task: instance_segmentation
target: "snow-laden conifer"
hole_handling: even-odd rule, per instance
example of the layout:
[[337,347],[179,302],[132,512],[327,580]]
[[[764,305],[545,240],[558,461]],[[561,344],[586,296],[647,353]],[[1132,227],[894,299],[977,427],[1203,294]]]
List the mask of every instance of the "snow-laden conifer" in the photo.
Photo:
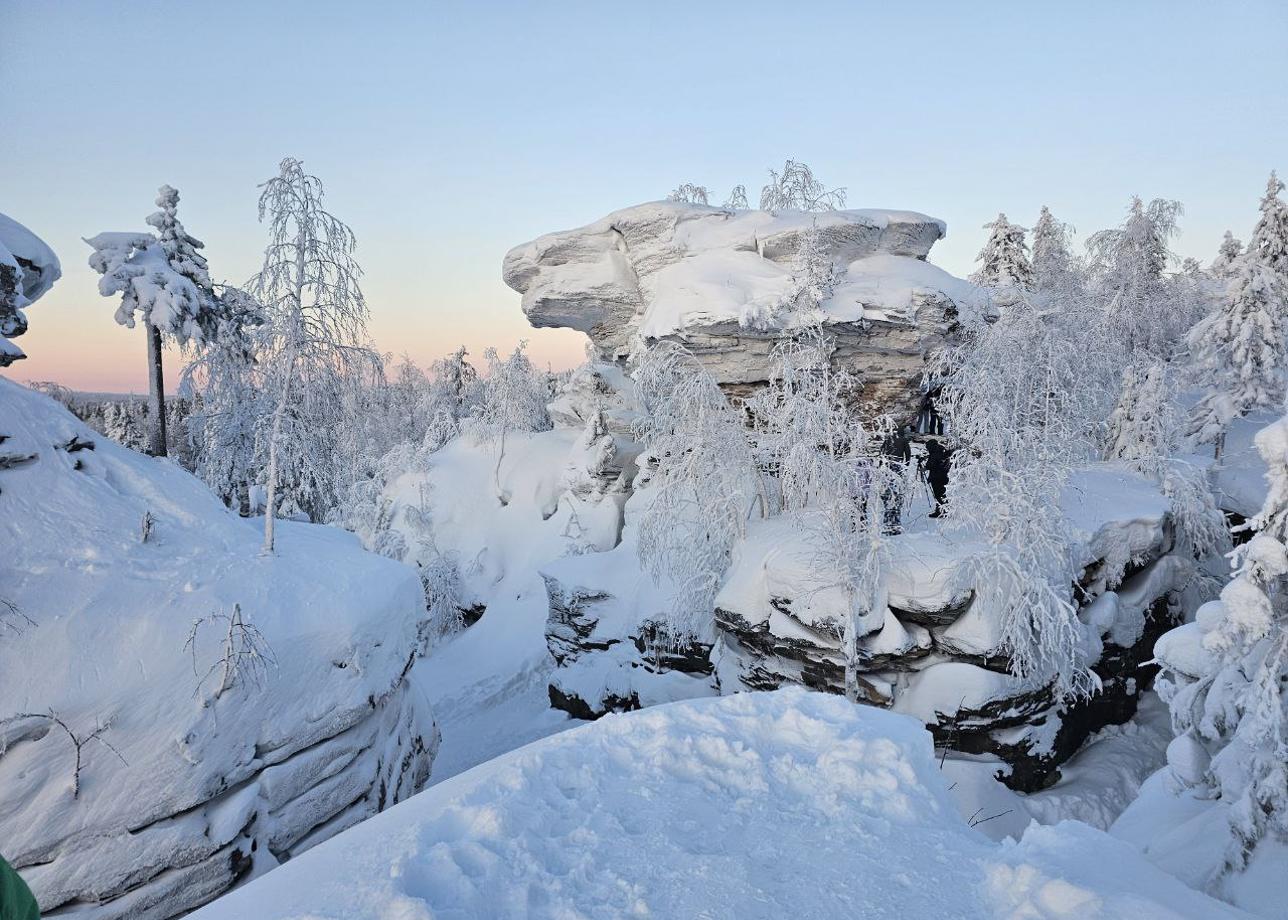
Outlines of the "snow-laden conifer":
[[1284,394],[1285,336],[1278,314],[1285,291],[1277,275],[1264,263],[1259,251],[1249,251],[1238,263],[1237,271],[1219,308],[1197,324],[1188,338],[1199,377],[1206,385],[1206,391],[1192,414],[1190,432],[1199,443],[1214,443],[1219,457],[1230,422],[1251,410],[1277,404]]
[[1241,241],[1234,237],[1230,230],[1226,230],[1216,256],[1210,266],[1211,275],[1219,279],[1229,279],[1235,272],[1238,260],[1243,255],[1243,245]]
[[148,350],[150,423],[149,452],[164,457],[167,447],[162,348],[164,337],[183,345],[191,341],[201,342],[216,333],[223,308],[211,282],[205,258],[198,251],[204,244],[187,233],[177,217],[178,191],[163,184],[156,200],[159,210],[146,218],[158,234],[106,232],[85,240],[95,250],[88,260],[91,267],[102,275],[98,290],[104,297],[121,296],[114,318],[120,324],[132,329],[138,320],[144,324]]
[[984,286],[1004,289],[1017,288],[1026,289],[1032,285],[1033,271],[1025,239],[1026,229],[1009,221],[1004,213],[999,213],[995,220],[983,226],[991,232],[976,260],[981,263],[979,270],[971,277],[976,283]]
[[1195,623],[1164,636],[1157,648],[1165,670],[1158,683],[1161,696],[1169,703],[1177,736],[1167,750],[1173,779],[1227,805],[1230,836],[1224,864],[1227,872],[1244,869],[1258,844],[1269,835],[1288,836],[1288,598],[1288,546],[1288,420],[1286,416],[1259,432],[1254,442],[1267,467],[1268,492],[1260,513],[1248,523],[1255,536],[1232,554],[1236,572],[1218,599],[1199,608]]

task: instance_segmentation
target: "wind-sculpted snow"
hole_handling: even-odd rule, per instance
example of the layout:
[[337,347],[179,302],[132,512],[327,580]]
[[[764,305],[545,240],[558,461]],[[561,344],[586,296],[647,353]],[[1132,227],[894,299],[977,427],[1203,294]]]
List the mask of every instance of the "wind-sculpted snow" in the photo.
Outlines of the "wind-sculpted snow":
[[[414,571],[362,551],[352,536],[333,528],[285,524],[276,556],[261,556],[258,524],[228,512],[198,480],[167,461],[144,457],[96,435],[52,400],[0,378],[0,539],[7,550],[0,568],[0,596],[21,614],[0,625],[0,849],[32,885],[47,916],[162,920],[205,902],[247,874],[258,874],[425,785],[438,734],[426,705],[404,681],[424,614],[423,597]],[[227,623],[208,620],[184,648],[194,620],[234,612],[259,631],[275,660],[226,676],[218,664]],[[84,741],[78,779],[71,732],[84,740],[97,730],[100,740]]]
[[824,917],[1079,918],[1084,919],[1238,918],[1240,912],[1199,895],[1145,862],[1134,850],[1087,826],[1068,821],[1053,828],[1031,827],[1019,842],[992,843],[958,816],[925,731],[912,719],[795,689],[673,704],[614,717],[540,741],[446,781],[202,910],[197,920],[282,920],[310,917],[423,920],[433,917],[739,918]]
[[[953,336],[959,312],[986,308],[984,292],[924,261],[932,245],[947,232],[943,221],[910,211],[849,210],[820,213],[739,211],[666,201],[625,208],[581,229],[549,234],[510,250],[501,269],[507,285],[523,294],[523,310],[534,327],[568,327],[588,333],[604,360],[620,359],[641,346],[674,336],[686,344],[723,386],[756,386],[768,378],[772,345],[785,329],[821,319],[837,338],[834,360],[852,369],[866,384],[859,398],[870,407],[913,414],[922,400],[918,384],[926,355]],[[801,310],[799,292],[810,270],[829,276],[819,302]],[[802,254],[816,253],[814,269],[802,265]]]

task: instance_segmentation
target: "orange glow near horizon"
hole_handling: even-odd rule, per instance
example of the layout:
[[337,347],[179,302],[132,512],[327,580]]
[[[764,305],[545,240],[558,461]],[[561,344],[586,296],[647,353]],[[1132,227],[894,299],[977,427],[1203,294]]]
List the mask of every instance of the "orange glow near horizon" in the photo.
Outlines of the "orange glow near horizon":
[[[16,341],[28,357],[3,371],[8,377],[22,383],[50,381],[84,392],[143,393],[147,391],[146,347],[141,330],[117,326],[112,317],[115,301],[99,297],[88,274],[74,270],[58,282],[50,293],[28,310],[29,332]],[[405,353],[422,368],[464,344],[473,363],[482,368],[485,348],[494,347],[503,353],[512,350],[520,340],[528,340],[527,352],[535,365],[559,371],[581,364],[585,359],[586,336],[568,329],[531,329],[518,306],[518,295],[503,289],[496,299],[509,301],[508,311],[505,304],[488,304],[501,309],[478,309],[448,318],[443,310],[408,311],[404,309],[384,311],[371,297],[370,331],[376,347],[397,362]],[[185,360],[177,348],[166,348],[166,392],[174,393]]]

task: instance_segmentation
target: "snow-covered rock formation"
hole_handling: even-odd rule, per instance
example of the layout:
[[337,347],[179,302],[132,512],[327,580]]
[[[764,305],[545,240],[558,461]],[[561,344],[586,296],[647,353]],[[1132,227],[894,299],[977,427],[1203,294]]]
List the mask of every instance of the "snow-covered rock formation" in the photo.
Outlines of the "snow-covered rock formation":
[[[329,527],[283,523],[276,556],[261,556],[258,526],[230,512],[196,479],[167,461],[141,456],[94,434],[53,400],[0,378],[0,678],[0,848],[33,887],[46,917],[155,920],[178,916],[419,790],[427,781],[439,736],[427,704],[406,683],[425,603],[414,571],[363,551],[351,535]],[[234,609],[246,626],[233,626]]]
[[994,843],[958,815],[926,732],[912,719],[795,689],[681,703],[613,717],[539,741],[442,783],[196,913],[194,920],[267,920],[319,916],[364,920],[441,917],[704,917],[749,920],[803,917],[1097,918],[1101,920],[1237,918],[1240,912],[1196,892],[1148,863],[1131,847],[1079,822],[1027,827],[1018,842]]
[[[864,386],[859,398],[866,408],[911,417],[922,405],[920,382],[926,356],[953,335],[960,311],[983,309],[986,299],[980,290],[925,261],[931,246],[947,232],[942,221],[909,211],[851,210],[820,213],[739,211],[668,201],[628,207],[580,229],[550,234],[511,249],[503,263],[504,282],[523,295],[522,308],[534,327],[569,327],[587,333],[605,361],[623,360],[634,348],[672,338],[681,339],[725,388],[739,393],[765,382],[771,367],[770,351],[785,327],[814,318],[822,318],[836,342],[834,357],[859,376]],[[803,313],[789,309],[812,267],[801,263],[805,246],[829,275],[817,303]]]
[[0,368],[26,357],[21,349],[9,340],[23,334],[28,328],[24,310],[46,293],[61,276],[61,266],[56,256],[48,246],[27,228],[5,215],[0,213]]
[[[1103,687],[1087,701],[1061,702],[1049,688],[1010,677],[998,622],[987,621],[975,608],[971,542],[951,539],[914,521],[910,532],[895,536],[891,570],[884,575],[889,607],[883,623],[860,641],[866,661],[859,685],[867,702],[916,716],[932,730],[940,746],[997,761],[1008,785],[1027,792],[1041,788],[1058,778],[1058,768],[1093,731],[1128,720],[1155,670],[1147,666],[1155,638],[1178,621],[1178,593],[1189,580],[1193,562],[1174,552],[1167,500],[1142,477],[1115,467],[1092,467],[1077,475],[1066,492],[1066,511],[1083,545],[1083,577],[1070,591],[1080,610],[1085,648]],[[798,684],[838,695],[844,691],[844,660],[840,642],[846,601],[789,516],[752,522],[717,595],[714,642],[661,653],[652,645],[652,623],[664,615],[664,593],[640,588],[648,583],[636,560],[632,504],[628,504],[622,544],[608,553],[557,559],[542,568],[551,605],[546,639],[558,666],[551,682],[552,704],[584,719],[682,698]]]

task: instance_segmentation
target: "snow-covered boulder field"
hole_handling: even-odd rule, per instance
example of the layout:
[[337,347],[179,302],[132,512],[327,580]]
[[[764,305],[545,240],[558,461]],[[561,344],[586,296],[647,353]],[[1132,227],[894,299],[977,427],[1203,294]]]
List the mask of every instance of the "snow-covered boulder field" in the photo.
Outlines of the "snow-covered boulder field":
[[763,321],[802,281],[801,249],[808,239],[835,274],[818,309],[835,341],[834,360],[855,372],[864,384],[858,399],[866,409],[910,417],[921,407],[924,357],[953,336],[960,311],[985,309],[985,297],[979,289],[925,261],[931,246],[947,232],[943,221],[910,211],[850,210],[820,213],[740,211],[667,201],[621,209],[583,228],[550,234],[511,249],[502,266],[504,282],[523,295],[522,308],[534,327],[568,327],[587,333],[605,361],[620,360],[642,345],[675,338],[683,342],[723,386],[736,393],[766,382],[772,365],[770,353],[782,330]]
[[[169,462],[138,455],[94,434],[53,400],[0,378],[0,710],[0,849],[31,884],[47,917],[162,919],[182,914],[424,787],[439,737],[428,705],[405,681],[425,613],[421,587],[412,569],[363,551],[351,534],[328,527],[283,523],[276,556],[260,555],[260,527],[226,510],[199,481]],[[235,668],[223,667],[231,633]],[[265,656],[259,663],[238,652],[257,649]],[[235,610],[246,627],[229,628]]]
[[1019,841],[993,842],[958,816],[927,734],[913,719],[798,689],[678,703],[610,718],[533,743],[441,783],[197,912],[195,920],[226,920],[343,917],[347,920],[427,920],[431,917],[666,917],[755,918],[810,917],[1095,918],[1133,920],[1241,917],[1241,912],[1203,896],[1148,863],[1133,848],[1085,825],[1030,826]]

